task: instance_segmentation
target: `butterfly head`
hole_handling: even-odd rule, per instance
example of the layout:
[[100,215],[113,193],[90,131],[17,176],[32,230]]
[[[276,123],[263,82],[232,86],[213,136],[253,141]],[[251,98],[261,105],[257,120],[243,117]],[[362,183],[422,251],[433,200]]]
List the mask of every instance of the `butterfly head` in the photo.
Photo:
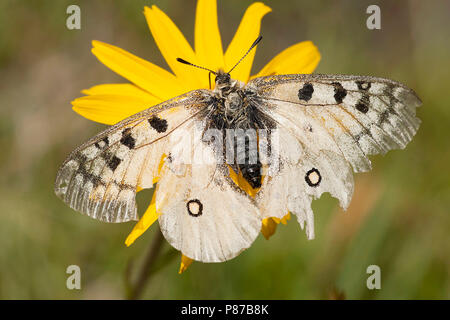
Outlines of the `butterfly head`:
[[231,78],[230,73],[227,73],[222,70],[219,70],[216,74],[215,72],[216,77],[215,78],[215,89],[218,91],[227,91],[233,86],[232,83],[233,82]]
[[230,73],[224,72],[223,70],[219,70],[216,74],[215,72],[216,77],[215,80],[216,86],[230,85],[231,79]]

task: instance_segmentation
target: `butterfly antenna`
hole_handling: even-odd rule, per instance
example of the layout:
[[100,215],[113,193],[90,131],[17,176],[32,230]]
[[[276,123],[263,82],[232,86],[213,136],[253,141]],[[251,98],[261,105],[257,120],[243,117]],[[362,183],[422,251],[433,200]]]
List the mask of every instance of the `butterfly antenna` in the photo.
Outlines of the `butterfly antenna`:
[[239,64],[250,52],[253,48],[257,46],[260,41],[262,40],[262,36],[260,35],[254,42],[248,50],[244,55],[231,69],[228,73],[232,73],[230,72],[235,69]]
[[176,60],[181,63],[195,67],[201,69],[208,71],[211,73],[212,73],[217,76],[217,72],[215,72],[207,68],[200,66],[196,65],[185,60],[181,58],[177,58]]

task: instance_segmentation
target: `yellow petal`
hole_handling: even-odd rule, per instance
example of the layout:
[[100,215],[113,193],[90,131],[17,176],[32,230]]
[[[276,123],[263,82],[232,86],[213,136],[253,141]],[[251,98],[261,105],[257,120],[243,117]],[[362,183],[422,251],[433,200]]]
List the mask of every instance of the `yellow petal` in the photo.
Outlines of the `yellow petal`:
[[[260,34],[261,21],[264,16],[271,11],[271,8],[260,2],[256,2],[249,6],[243,17],[236,33],[226,51],[225,56],[225,70],[229,71],[242,57],[250,46],[257,38]],[[254,48],[242,62],[232,71],[232,78],[245,82],[249,80],[251,69],[256,51]]]
[[262,224],[261,232],[266,239],[269,240],[269,239],[275,232],[278,224],[281,223],[285,225],[286,225],[288,220],[290,220],[291,216],[289,212],[281,219],[274,217],[263,219]]
[[72,101],[73,109],[76,112],[86,118],[94,121],[110,125],[114,124],[130,116],[148,108],[160,102],[160,100],[155,98],[144,99],[137,97],[121,95],[101,94],[86,96],[78,98]]
[[160,214],[157,212],[155,203],[156,195],[154,191],[151,203],[142,217],[134,227],[130,234],[128,236],[125,241],[126,246],[129,246],[149,228],[158,218]]
[[164,101],[181,94],[185,92],[182,86],[173,74],[118,47],[94,40],[93,43],[92,53],[104,64],[112,70],[135,84],[139,87],[149,92],[162,101]]
[[193,260],[187,257],[182,254],[181,257],[181,261],[179,271],[178,273],[181,274],[185,271],[186,271],[188,267],[192,264]]
[[82,91],[82,92],[90,96],[81,97],[72,101],[73,110],[88,119],[98,122],[110,125],[114,124],[136,113],[146,109],[161,102],[160,100],[149,93],[131,84],[104,84],[98,85]]
[[167,157],[166,154],[163,154],[161,158],[160,162],[158,166],[158,175],[154,177],[152,183],[153,181],[153,184],[157,183],[159,180],[162,168],[164,164],[165,158]]
[[263,219],[262,223],[261,232],[266,239],[269,240],[270,237],[275,233],[277,225],[276,221],[272,218],[265,218],[267,219]]
[[285,225],[287,224],[287,221],[291,219],[291,215],[289,211],[288,214],[287,214],[282,218],[280,222]]
[[224,68],[224,59],[221,38],[219,30],[217,12],[217,0],[198,0],[197,3],[195,27],[195,52],[197,57],[197,61],[204,67],[208,68],[214,71]]
[[192,63],[197,64],[202,64],[202,62],[197,61],[195,53],[179,29],[167,15],[153,4],[152,8],[145,7],[144,12],[149,28],[158,47],[166,61],[172,70],[181,81],[185,92],[195,89],[208,87],[208,74],[206,71],[187,65],[181,63],[176,60],[179,57]]
[[257,77],[281,74],[308,74],[313,72],[319,63],[321,57],[317,47],[310,41],[304,41],[289,47],[280,53],[269,62],[257,75],[251,78]]

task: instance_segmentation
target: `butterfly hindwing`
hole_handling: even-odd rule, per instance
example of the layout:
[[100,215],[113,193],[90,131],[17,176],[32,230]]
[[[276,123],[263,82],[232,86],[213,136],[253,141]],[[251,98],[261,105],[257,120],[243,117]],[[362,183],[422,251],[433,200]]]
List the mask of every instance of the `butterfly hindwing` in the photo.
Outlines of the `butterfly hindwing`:
[[[193,142],[192,153],[202,152],[202,161],[188,163],[184,158],[185,148],[174,148],[164,165],[161,172],[161,178],[157,184],[156,197],[156,207],[160,214],[159,219],[160,227],[165,237],[173,247],[181,251],[187,257],[204,262],[219,262],[231,259],[250,246],[258,235],[261,227],[261,219],[257,208],[253,200],[244,192],[237,187],[228,176],[228,167],[223,163],[217,163],[213,147],[198,139]],[[198,127],[191,123],[187,131],[195,137],[201,137],[196,131],[201,132],[205,124],[204,120]]]
[[203,102],[208,95],[207,91],[197,90],[170,100],[155,106],[122,121],[99,134],[75,150],[63,164],[58,172],[55,184],[55,193],[72,208],[96,219],[107,222],[122,222],[138,219],[135,200],[136,188],[151,188],[158,172],[159,163],[169,146],[165,138],[173,131],[187,123],[207,105]]

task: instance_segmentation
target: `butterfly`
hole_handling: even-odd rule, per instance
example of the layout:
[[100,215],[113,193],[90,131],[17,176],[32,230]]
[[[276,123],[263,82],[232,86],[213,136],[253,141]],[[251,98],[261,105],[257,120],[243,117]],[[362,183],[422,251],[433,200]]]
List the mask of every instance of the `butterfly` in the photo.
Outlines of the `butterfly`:
[[[342,208],[348,208],[354,188],[353,172],[364,172],[372,169],[368,155],[383,154],[392,149],[404,149],[419,129],[420,121],[416,116],[416,108],[422,104],[415,92],[399,82],[370,76],[306,74],[276,75],[256,78],[245,84],[231,78],[230,72],[214,71],[204,68],[215,76],[215,89],[201,89],[192,91],[159,104],[125,119],[97,135],[73,151],[59,169],[55,184],[55,193],[72,208],[95,219],[114,223],[138,220],[135,190],[152,188],[156,179],[156,203],[161,231],[172,246],[188,257],[201,262],[219,262],[231,259],[250,246],[260,232],[262,220],[271,217],[281,218],[289,212],[293,213],[311,240],[314,236],[314,222],[311,202],[326,191],[338,199]],[[252,197],[233,181],[232,174],[240,175],[248,185],[258,191]],[[201,150],[201,161],[192,161],[197,150]],[[259,42],[259,37],[249,51]]]

